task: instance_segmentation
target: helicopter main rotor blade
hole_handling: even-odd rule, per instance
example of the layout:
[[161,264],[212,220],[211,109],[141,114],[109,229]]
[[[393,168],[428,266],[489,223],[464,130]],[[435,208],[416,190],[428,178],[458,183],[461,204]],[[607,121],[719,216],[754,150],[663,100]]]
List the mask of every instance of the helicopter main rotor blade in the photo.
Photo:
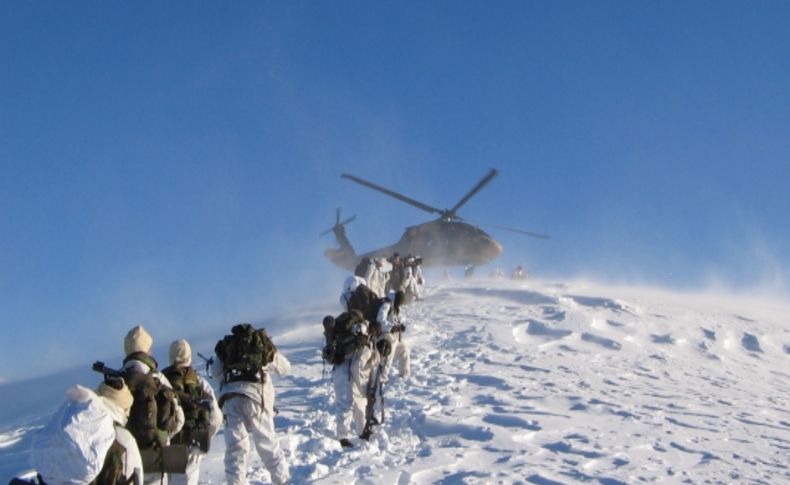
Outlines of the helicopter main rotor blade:
[[503,226],[491,224],[484,224],[487,226],[493,227],[499,229],[517,233],[525,235],[532,237],[543,239],[550,239],[550,236],[531,232],[519,229]]
[[489,173],[482,179],[478,183],[472,190],[468,193],[451,209],[445,215],[445,217],[454,218],[457,211],[463,205],[493,179],[499,172],[495,169],[491,169]]
[[444,214],[444,211],[438,209],[422,203],[413,199],[375,184],[349,174],[343,173],[340,177],[348,179],[367,187],[381,192],[392,197],[430,213]]

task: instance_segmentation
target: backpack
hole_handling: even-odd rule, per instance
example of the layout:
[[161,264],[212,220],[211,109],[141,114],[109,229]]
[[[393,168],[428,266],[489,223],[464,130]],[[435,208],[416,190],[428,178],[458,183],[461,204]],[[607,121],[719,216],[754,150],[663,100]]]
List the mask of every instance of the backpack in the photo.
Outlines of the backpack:
[[176,411],[174,405],[176,396],[173,390],[164,385],[154,376],[153,372],[157,365],[155,360],[146,354],[131,354],[124,362],[134,359],[139,360],[148,365],[152,370],[148,373],[140,372],[132,368],[126,369],[123,373],[123,377],[133,396],[133,402],[128,418],[126,427],[134,437],[140,449],[144,449],[164,446],[170,433],[176,428]]
[[204,402],[207,397],[204,392],[197,372],[191,366],[171,366],[164,369],[162,372],[171,384],[173,390],[183,410],[185,422],[182,430],[188,430],[205,427],[209,421],[209,410],[204,406]]
[[330,362],[334,365],[338,365],[345,361],[346,356],[369,343],[369,335],[354,332],[354,326],[359,323],[364,322],[364,317],[360,311],[353,310],[348,312],[344,312],[334,319],[330,316],[324,318],[324,328],[325,344],[322,354],[324,360]]
[[263,382],[264,376],[262,368],[272,362],[277,349],[264,329],[256,330],[250,323],[243,323],[235,326],[231,329],[231,335],[227,335],[215,345],[215,352],[222,363],[225,373],[225,382],[243,381],[254,382]]
[[375,337],[381,334],[383,330],[377,319],[379,310],[385,301],[392,301],[385,297],[381,298],[366,286],[360,285],[355,291],[350,298],[348,304],[349,310],[359,310],[362,314],[364,319],[369,322],[369,331],[371,336]]
[[350,296],[348,300],[348,311],[356,310],[360,311],[365,319],[372,323],[376,323],[376,313],[380,305],[380,299],[376,293],[371,290],[367,285],[359,285]]

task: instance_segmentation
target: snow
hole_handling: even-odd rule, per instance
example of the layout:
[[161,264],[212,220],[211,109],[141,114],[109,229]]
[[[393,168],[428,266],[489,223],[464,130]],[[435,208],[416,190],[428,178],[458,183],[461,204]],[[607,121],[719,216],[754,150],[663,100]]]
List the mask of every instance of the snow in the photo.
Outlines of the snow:
[[[412,376],[404,380],[393,375],[385,391],[387,419],[370,440],[344,452],[334,439],[331,384],[321,371],[322,315],[337,312],[336,303],[305,310],[265,325],[293,365],[292,374],[277,381],[277,428],[295,483],[529,483],[742,482],[777,483],[790,481],[790,306],[781,302],[744,296],[682,293],[579,282],[559,284],[539,281],[475,280],[445,283],[427,289],[424,300],[405,308],[406,335],[412,347]],[[58,374],[61,386],[17,383],[0,384],[0,396],[13,390],[14,409],[0,407],[0,479],[24,470],[31,434],[62,401],[62,392],[82,373]],[[217,435],[202,466],[202,483],[224,483],[222,435]],[[249,474],[251,483],[269,483],[269,476],[255,456]],[[225,331],[224,327],[211,339],[195,339],[193,349],[209,349]],[[82,377],[95,387],[98,376],[87,374]]]

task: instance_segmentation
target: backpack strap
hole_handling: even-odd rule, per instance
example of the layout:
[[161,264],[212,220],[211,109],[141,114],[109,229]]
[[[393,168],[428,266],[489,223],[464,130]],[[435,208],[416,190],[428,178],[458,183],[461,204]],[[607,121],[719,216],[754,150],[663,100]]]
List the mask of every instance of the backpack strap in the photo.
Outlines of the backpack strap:
[[148,366],[152,371],[158,369],[158,364],[154,357],[144,352],[136,352],[129,355],[122,361],[125,366],[129,361],[136,360]]
[[98,475],[89,485],[107,485],[127,483],[123,478],[123,466],[126,453],[126,448],[115,439],[107,452],[101,471]]

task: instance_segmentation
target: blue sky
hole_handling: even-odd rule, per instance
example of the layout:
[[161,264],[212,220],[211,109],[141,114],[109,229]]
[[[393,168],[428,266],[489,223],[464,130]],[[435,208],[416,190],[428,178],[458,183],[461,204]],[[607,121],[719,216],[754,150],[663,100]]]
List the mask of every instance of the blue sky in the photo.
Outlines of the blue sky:
[[263,318],[336,294],[344,274],[321,256],[332,239],[316,237],[333,222],[335,206],[358,216],[347,232],[359,252],[394,242],[408,225],[430,220],[429,215],[338,178],[349,171],[438,207],[450,207],[492,166],[502,174],[460,211],[470,221],[520,227],[554,236],[546,242],[490,230],[506,249],[498,264],[507,270],[520,263],[544,278],[590,277],[684,288],[721,285],[750,291],[758,287],[785,294],[790,270],[790,229],[787,224],[790,139],[790,5],[786,2],[401,2],[374,5],[367,2],[7,2],[0,3],[0,326],[0,379],[13,380],[121,353],[123,335],[134,324],[146,325],[160,344],[201,332],[220,332],[236,321]]

